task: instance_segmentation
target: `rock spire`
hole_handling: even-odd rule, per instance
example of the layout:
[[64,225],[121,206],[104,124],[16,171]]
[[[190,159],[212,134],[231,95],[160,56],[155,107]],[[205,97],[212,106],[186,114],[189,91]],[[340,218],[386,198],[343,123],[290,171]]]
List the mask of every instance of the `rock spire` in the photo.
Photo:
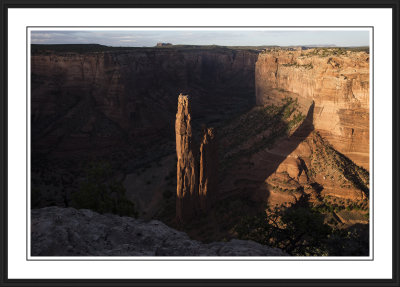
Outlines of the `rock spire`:
[[191,117],[190,96],[180,94],[178,98],[178,106],[175,125],[177,162],[177,188],[176,211],[176,218],[179,223],[187,222],[196,215],[209,209],[216,192],[218,163],[217,150],[217,145],[215,136],[215,132],[213,128],[203,128],[202,138],[199,153],[193,139]]
[[181,222],[192,217],[197,208],[198,200],[198,164],[194,153],[191,120],[191,110],[189,102],[189,96],[180,94],[178,98],[178,108],[176,116],[175,128],[176,136],[177,169],[177,190],[176,213],[177,221]]
[[200,153],[199,176],[199,195],[200,209],[204,211],[208,210],[215,196],[217,185],[218,161],[218,154],[216,137],[214,128],[203,128],[203,134],[202,141],[200,147]]

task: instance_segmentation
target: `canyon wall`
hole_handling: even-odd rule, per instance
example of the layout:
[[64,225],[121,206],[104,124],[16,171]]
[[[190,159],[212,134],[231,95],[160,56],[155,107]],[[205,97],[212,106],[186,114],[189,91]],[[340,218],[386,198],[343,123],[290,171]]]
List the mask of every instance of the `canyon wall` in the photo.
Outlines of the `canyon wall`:
[[357,164],[369,170],[369,126],[370,116],[369,112],[370,106],[369,79],[369,54],[365,52],[336,49],[320,49],[298,50],[293,51],[272,49],[260,54],[257,61],[255,70],[256,92],[256,102],[260,105],[280,102],[286,91],[297,94],[300,100],[305,99],[313,100],[315,104],[313,120],[314,127],[339,151],[346,155]]
[[[178,47],[117,49],[102,46],[87,50],[88,45],[78,45],[80,50],[66,45],[33,47],[31,58],[31,93],[32,169],[39,169],[33,173],[32,189],[45,190],[53,201],[56,188],[60,195],[56,202],[46,200],[46,205],[68,202],[63,184],[71,182],[71,193],[79,187],[75,179],[83,175],[76,161],[61,167],[72,158],[85,162],[89,160],[112,160],[120,178],[126,173],[134,172],[145,187],[141,196],[150,198],[148,190],[153,190],[156,177],[161,177],[155,165],[169,178],[175,150],[178,158],[177,193],[179,199],[176,203],[177,217],[180,220],[207,208],[214,201],[218,180],[222,181],[218,190],[219,194],[250,194],[273,173],[292,169],[299,174],[298,161],[288,162],[294,158],[310,156],[312,148],[301,144],[314,128],[339,151],[364,168],[369,169],[369,53],[338,49],[268,50],[260,54],[256,50],[215,47]],[[280,103],[285,96],[298,97],[300,111],[306,118],[301,130],[288,140],[277,144],[274,150],[262,145],[270,135],[268,111],[253,105]],[[203,124],[217,126],[221,141],[221,149],[232,156],[232,162],[243,154],[243,166],[227,161],[224,175],[221,167],[220,179],[216,177],[218,156],[215,129],[200,130]],[[242,122],[232,129],[232,137],[226,140],[221,125],[243,114]],[[176,97],[180,92],[190,95],[190,107]],[[171,166],[161,166],[160,159],[171,155]],[[184,204],[186,194],[193,194],[195,201]],[[337,186],[328,189],[326,183],[324,193],[337,192]],[[34,160],[38,157],[45,162],[43,168]],[[46,166],[48,158],[54,159],[55,164]],[[329,177],[323,176],[317,180],[323,184]],[[171,192],[168,186],[161,185],[160,190]],[[273,126],[285,125],[289,123],[278,121]],[[60,169],[72,172],[60,176]],[[231,143],[239,143],[243,138],[243,143],[234,148]],[[254,151],[254,162],[248,155]],[[312,117],[312,124],[307,120]]]
[[37,46],[33,45],[31,59],[31,92],[32,148],[35,153],[46,153],[59,158],[74,156],[80,157],[83,153],[90,154],[108,154],[112,149],[120,150],[124,146],[131,150],[139,149],[137,154],[141,155],[153,145],[159,150],[160,139],[173,141],[174,129],[173,125],[177,102],[176,95],[181,92],[191,94],[193,106],[193,116],[199,124],[218,121],[247,109],[255,103],[254,88],[254,68],[258,52],[250,50],[236,50],[219,47],[213,48],[135,48],[119,49],[101,46],[90,50],[88,45],[73,45]]

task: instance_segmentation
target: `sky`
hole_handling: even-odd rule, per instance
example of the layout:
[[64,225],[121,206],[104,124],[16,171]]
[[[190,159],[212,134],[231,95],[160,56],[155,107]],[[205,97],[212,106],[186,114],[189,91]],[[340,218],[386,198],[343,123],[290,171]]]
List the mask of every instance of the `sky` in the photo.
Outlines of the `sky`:
[[199,45],[243,46],[252,46],[275,45],[281,46],[316,45],[333,45],[342,47],[357,46],[369,46],[369,31],[351,30],[284,30],[236,30],[232,29],[228,30],[196,30],[192,29],[176,30],[147,30],[71,30],[31,31],[31,44],[100,44],[109,46],[148,47],[154,46],[159,42],[166,42],[174,44]]

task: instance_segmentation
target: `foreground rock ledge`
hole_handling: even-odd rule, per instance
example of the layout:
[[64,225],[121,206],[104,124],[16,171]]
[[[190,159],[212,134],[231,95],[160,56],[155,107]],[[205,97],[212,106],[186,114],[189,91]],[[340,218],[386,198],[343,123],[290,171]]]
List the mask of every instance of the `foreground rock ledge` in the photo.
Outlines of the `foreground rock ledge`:
[[227,242],[215,242],[206,244],[190,239],[187,234],[173,229],[158,221],[153,220],[149,222],[128,217],[122,217],[110,214],[102,215],[86,209],[78,210],[71,208],[48,207],[40,209],[32,209],[31,214],[31,256],[289,256],[281,250],[262,245],[252,241],[234,240]]

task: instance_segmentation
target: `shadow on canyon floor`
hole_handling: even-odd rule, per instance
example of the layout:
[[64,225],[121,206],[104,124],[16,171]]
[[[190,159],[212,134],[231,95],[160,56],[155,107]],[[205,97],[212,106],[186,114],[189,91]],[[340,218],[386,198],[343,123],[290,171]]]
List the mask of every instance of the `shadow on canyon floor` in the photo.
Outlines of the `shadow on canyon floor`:
[[269,177],[273,173],[274,173],[282,162],[284,160],[299,146],[299,144],[303,142],[314,130],[313,120],[314,114],[314,109],[315,105],[313,101],[308,110],[307,114],[304,120],[300,126],[296,129],[292,135],[285,139],[281,143],[277,143],[280,145],[279,150],[281,153],[278,155],[279,159],[272,164],[270,164],[266,170],[265,178]]
[[[309,108],[306,116],[298,128],[289,136],[285,135],[287,131],[290,130],[289,123],[280,117],[274,118],[274,122],[270,123],[273,130],[272,135],[270,133],[270,138],[263,142],[256,152],[247,150],[243,151],[237,161],[224,171],[219,182],[219,186],[217,190],[217,197],[210,211],[206,214],[201,214],[189,222],[181,226],[177,226],[176,222],[170,221],[168,223],[188,233],[192,238],[207,242],[217,240],[227,240],[234,236],[232,234],[232,229],[243,217],[256,214],[264,210],[269,197],[269,191],[261,187],[266,179],[275,172],[281,163],[297,148],[299,144],[305,140],[314,129],[313,122],[314,104],[312,103]],[[243,161],[254,154],[258,154],[263,152],[263,157],[253,161],[254,164],[250,166],[247,165],[243,166]],[[249,149],[255,148],[253,144]],[[279,113],[283,113],[283,108]],[[262,149],[269,149],[265,151]]]
[[[234,188],[219,195],[223,198],[231,196],[230,195],[239,193],[247,196],[254,191],[254,189],[261,185],[265,180],[267,178],[276,171],[279,166],[314,130],[313,120],[314,112],[314,103],[312,103],[309,108],[306,116],[298,128],[289,136],[283,135],[289,128],[289,124],[281,119],[279,119],[275,122],[272,123],[273,127],[278,127],[268,137],[264,145],[260,147],[260,150],[264,147],[264,151],[257,151],[257,157],[252,161],[252,165],[246,167],[245,171],[243,167],[226,172],[226,177],[235,175]],[[253,156],[251,152],[242,155],[242,158]],[[224,181],[221,181],[219,189],[223,190]],[[263,194],[265,202],[268,198],[268,195]],[[251,189],[246,191],[246,190],[250,185]],[[250,180],[243,180],[247,177]]]
[[235,229],[240,239],[247,240],[252,240],[270,246],[279,248],[287,252],[292,255],[301,256],[368,256],[369,252],[369,224],[358,224],[342,229],[330,226],[324,220],[325,216],[309,203],[308,195],[304,195],[294,204],[288,208],[283,209],[279,208],[268,208],[268,213],[261,212],[254,216],[248,216],[242,219]]

